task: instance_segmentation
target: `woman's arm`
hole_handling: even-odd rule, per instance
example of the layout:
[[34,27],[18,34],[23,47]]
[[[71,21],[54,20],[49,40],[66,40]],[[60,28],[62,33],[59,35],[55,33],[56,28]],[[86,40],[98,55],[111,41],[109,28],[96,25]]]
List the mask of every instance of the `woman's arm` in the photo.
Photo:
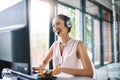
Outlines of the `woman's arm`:
[[93,70],[92,65],[88,56],[87,51],[83,43],[84,42],[79,41],[77,48],[77,55],[79,56],[76,56],[80,58],[83,65],[83,69],[79,69],[78,67],[78,69],[64,68],[59,68],[59,69],[58,73],[62,72],[76,76],[90,77],[92,78],[93,76]]
[[54,42],[53,44],[50,48],[47,54],[41,62],[38,67],[33,67],[32,70],[33,68],[33,72],[39,71],[39,67],[42,66],[43,70],[52,58],[53,56],[53,48]]
[[48,63],[49,63],[53,56],[53,47],[52,49],[53,45],[52,45],[49,50],[47,54],[41,62],[40,65],[40,67],[41,65],[44,69]]

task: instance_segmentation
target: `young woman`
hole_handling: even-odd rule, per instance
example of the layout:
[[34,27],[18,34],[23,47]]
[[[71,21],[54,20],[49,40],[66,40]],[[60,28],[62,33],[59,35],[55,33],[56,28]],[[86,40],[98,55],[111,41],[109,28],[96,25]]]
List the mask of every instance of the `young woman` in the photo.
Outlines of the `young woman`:
[[[72,26],[70,20],[71,19],[67,16],[60,14],[56,16],[55,16],[52,23],[53,27],[54,34],[55,33],[58,37],[58,41],[55,41],[51,47],[50,48],[46,57],[45,57],[40,65],[41,66],[44,68],[45,68],[47,64],[48,64],[51,59],[53,59],[53,67],[57,66],[58,65],[59,67],[56,74],[58,74],[62,72],[65,73],[76,76],[91,77],[92,79],[93,75],[93,68],[91,62],[87,53],[87,51],[82,41],[73,39],[69,36],[69,32],[71,31]],[[33,70],[38,70],[39,66],[38,68],[33,68]]]

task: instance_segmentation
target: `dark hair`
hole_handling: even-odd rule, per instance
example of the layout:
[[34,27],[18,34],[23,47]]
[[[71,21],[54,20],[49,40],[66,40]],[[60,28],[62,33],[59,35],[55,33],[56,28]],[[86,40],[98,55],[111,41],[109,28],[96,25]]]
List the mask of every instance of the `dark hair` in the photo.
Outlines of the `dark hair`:
[[65,25],[66,27],[67,25],[68,30],[68,34],[71,30],[71,28],[72,26],[70,22],[70,18],[68,16],[61,14],[57,14],[59,15],[55,16],[63,20]]

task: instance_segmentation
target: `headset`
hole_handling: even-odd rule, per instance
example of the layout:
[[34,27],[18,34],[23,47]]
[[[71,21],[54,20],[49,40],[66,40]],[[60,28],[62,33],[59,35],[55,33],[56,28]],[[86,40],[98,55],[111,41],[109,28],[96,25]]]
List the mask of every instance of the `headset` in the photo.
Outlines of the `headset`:
[[66,16],[64,16],[65,25],[68,29],[68,34],[71,30],[72,26],[70,19],[70,17]]
[[71,21],[69,20],[66,21],[66,26],[69,28],[73,27],[72,26]]

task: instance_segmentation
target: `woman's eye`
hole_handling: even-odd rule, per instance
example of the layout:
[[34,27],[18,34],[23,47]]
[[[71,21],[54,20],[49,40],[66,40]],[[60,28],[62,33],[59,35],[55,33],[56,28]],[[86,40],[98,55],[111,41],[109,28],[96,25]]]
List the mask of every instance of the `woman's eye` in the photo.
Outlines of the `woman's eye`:
[[60,23],[55,23],[57,24],[51,25],[54,27],[60,25]]
[[57,26],[61,24],[60,23],[56,23]]

